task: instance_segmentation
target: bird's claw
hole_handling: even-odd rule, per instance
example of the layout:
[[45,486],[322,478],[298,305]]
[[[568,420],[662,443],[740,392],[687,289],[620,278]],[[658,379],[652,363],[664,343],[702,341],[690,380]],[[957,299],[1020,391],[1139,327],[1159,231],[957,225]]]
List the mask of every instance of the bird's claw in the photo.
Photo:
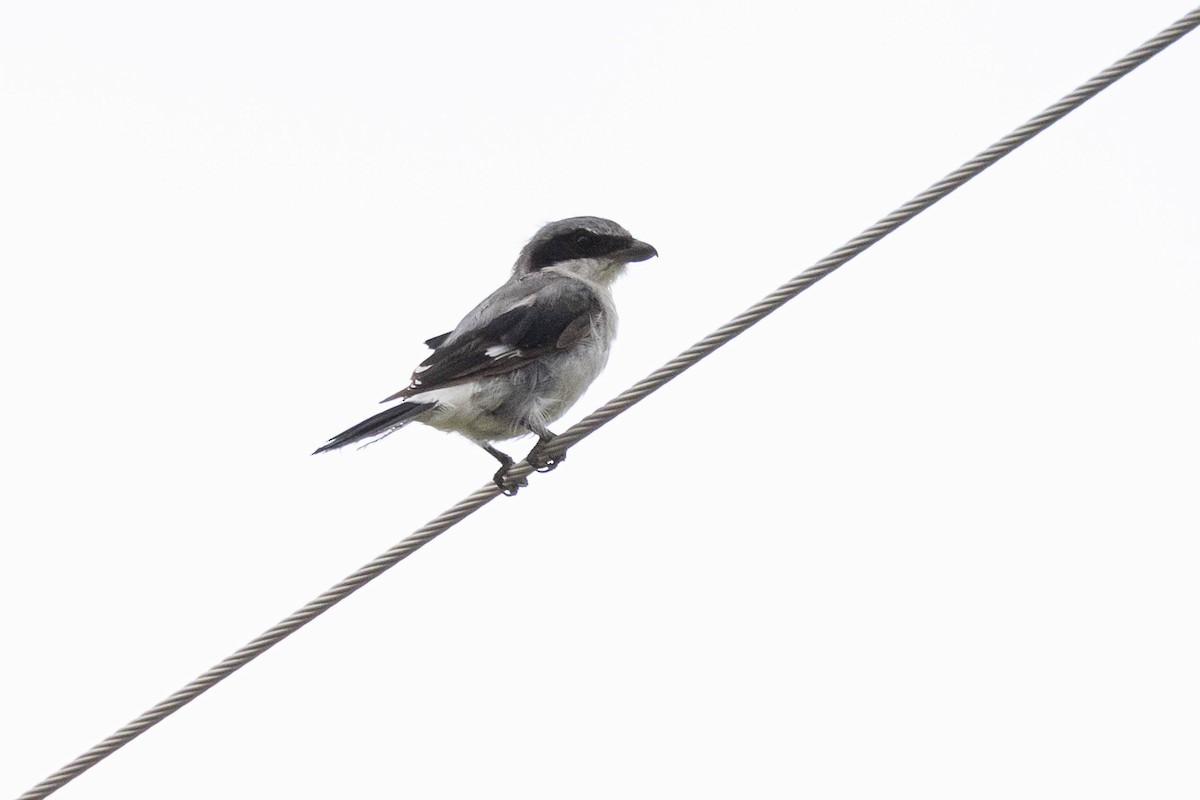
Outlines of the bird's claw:
[[550,472],[559,466],[567,458],[565,453],[554,455],[547,453],[549,442],[545,443],[540,443],[532,449],[526,458],[526,460],[537,472],[542,473]]
[[493,480],[496,485],[505,496],[511,497],[516,495],[520,488],[528,487],[528,480],[524,477],[518,478],[510,482],[507,478],[507,473],[512,464],[508,464],[501,467],[494,475]]

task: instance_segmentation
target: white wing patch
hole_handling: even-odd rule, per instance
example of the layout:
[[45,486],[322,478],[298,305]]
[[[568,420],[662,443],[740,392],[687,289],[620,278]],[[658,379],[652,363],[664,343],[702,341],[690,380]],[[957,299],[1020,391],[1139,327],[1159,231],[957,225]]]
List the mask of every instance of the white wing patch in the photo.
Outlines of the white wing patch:
[[520,355],[520,349],[512,345],[504,344],[498,344],[488,347],[484,352],[487,357],[496,360],[515,355]]

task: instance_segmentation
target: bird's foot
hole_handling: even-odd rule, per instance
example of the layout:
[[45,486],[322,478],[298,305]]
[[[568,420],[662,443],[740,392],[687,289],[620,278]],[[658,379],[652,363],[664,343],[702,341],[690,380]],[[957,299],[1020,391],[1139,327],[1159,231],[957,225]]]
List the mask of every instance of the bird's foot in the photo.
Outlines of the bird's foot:
[[492,478],[496,485],[505,496],[515,496],[520,488],[528,486],[528,482],[525,477],[521,477],[513,479],[509,479],[508,472],[514,464],[513,458],[507,457],[502,461],[502,465]]
[[484,449],[501,463],[501,468],[493,475],[493,480],[496,485],[505,496],[515,496],[519,489],[528,485],[528,481],[523,477],[509,480],[507,473],[515,463],[510,456],[487,443],[480,444]]
[[525,459],[538,473],[550,472],[566,460],[566,453],[553,454],[548,451],[555,437],[551,436],[539,440],[538,444],[533,447]]
[[528,480],[524,477],[517,478],[513,480],[509,480],[507,474],[511,465],[506,465],[501,467],[494,475],[493,480],[496,485],[505,496],[515,496],[520,488],[528,487]]

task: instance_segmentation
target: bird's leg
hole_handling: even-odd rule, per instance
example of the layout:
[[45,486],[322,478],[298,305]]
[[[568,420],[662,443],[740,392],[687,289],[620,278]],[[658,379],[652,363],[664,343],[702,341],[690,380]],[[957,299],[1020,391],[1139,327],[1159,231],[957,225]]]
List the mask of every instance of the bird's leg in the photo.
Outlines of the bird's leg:
[[528,486],[528,481],[523,477],[510,484],[506,480],[508,471],[514,464],[513,458],[487,443],[481,443],[481,447],[499,461],[502,465],[492,479],[505,496],[514,496],[520,488]]
[[552,456],[547,453],[549,446],[557,436],[543,425],[528,421],[524,423],[526,428],[538,436],[539,440],[526,457],[526,461],[539,472],[548,472],[554,469],[566,459],[566,452]]

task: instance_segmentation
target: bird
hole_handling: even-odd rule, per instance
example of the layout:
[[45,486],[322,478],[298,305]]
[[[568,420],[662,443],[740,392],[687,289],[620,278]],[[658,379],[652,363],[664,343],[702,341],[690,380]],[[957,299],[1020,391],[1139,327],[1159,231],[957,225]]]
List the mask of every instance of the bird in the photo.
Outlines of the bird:
[[314,455],[360,442],[370,444],[414,422],[462,435],[492,455],[502,464],[492,479],[505,495],[514,495],[527,481],[506,479],[515,461],[492,443],[532,434],[539,440],[526,459],[538,472],[554,469],[566,455],[551,456],[546,449],[556,436],[548,426],[565,414],[606,366],[617,329],[617,315],[610,287],[629,265],[659,256],[656,249],[611,220],[587,215],[553,221],[541,227],[521,250],[508,280],[473,308],[453,330],[424,341],[432,351],[415,369],[408,385],[381,402],[402,401],[330,438]]

